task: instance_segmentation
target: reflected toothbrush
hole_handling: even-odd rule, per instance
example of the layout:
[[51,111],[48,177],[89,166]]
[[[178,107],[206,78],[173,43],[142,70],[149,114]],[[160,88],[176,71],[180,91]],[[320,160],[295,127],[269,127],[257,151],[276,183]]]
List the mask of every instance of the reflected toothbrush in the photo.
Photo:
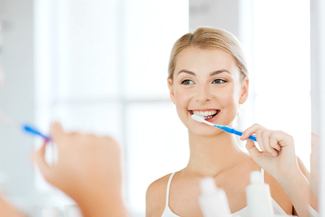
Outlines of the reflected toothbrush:
[[28,134],[40,137],[46,141],[47,142],[51,141],[51,138],[48,136],[44,134],[33,126],[29,124],[25,124],[27,123],[21,125],[21,129],[24,130],[22,131]]
[[0,124],[2,121],[2,123],[13,126],[19,127],[23,132],[31,135],[40,137],[46,141],[50,141],[51,139],[50,137],[44,134],[33,126],[29,124],[25,123],[21,124],[17,121],[0,111]]
[[[242,132],[225,125],[222,125],[211,123],[205,120],[204,117],[201,116],[196,114],[194,114],[191,116],[193,120],[203,123],[207,124],[208,125],[222,130],[226,132],[240,136],[244,135],[243,134]],[[247,138],[249,139],[256,142],[256,136],[252,135],[251,135]]]

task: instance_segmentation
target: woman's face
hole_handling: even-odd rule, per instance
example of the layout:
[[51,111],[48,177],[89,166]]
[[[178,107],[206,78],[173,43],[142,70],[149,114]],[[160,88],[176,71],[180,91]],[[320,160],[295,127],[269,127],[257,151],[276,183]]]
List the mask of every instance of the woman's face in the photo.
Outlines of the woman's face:
[[191,117],[192,114],[198,114],[205,117],[206,120],[210,122],[225,125],[230,125],[235,118],[239,105],[246,100],[248,92],[248,79],[240,80],[240,73],[232,56],[225,52],[219,49],[202,49],[194,47],[188,47],[178,54],[174,71],[173,80],[169,79],[170,96],[176,107],[179,116],[182,121],[188,128],[191,132],[202,135],[214,135],[220,131],[204,124],[194,121]]

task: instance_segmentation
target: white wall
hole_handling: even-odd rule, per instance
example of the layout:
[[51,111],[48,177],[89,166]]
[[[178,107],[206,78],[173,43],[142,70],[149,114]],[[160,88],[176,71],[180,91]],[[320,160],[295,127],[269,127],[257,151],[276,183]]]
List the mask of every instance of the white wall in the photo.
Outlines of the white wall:
[[320,216],[325,216],[325,201],[324,203],[325,191],[324,184],[318,186],[319,183],[324,183],[325,175],[325,168],[324,164],[325,148],[324,146],[325,142],[325,115],[324,111],[325,107],[325,74],[324,76],[325,65],[324,61],[325,55],[325,45],[324,41],[325,35],[325,2],[322,0],[311,0],[311,49],[312,89],[312,130],[316,133],[320,135],[320,141],[315,143],[313,148],[312,169],[311,167],[313,188],[316,193],[319,193],[320,199],[319,203],[320,205]]
[[[4,111],[10,115],[22,120],[33,121],[34,117],[33,111],[34,105],[34,81],[33,58],[33,0],[0,0],[0,18],[4,19],[6,24],[4,31],[3,40],[4,43],[1,56],[5,73],[6,80],[4,87],[1,87],[0,94],[0,109]],[[2,173],[8,178],[5,187],[9,195],[22,195],[26,196],[30,193],[33,182],[33,176],[31,160],[31,153],[33,145],[32,139],[23,135],[14,127],[10,127],[0,124],[0,173]]]
[[240,0],[203,0],[205,1],[199,0],[189,0],[190,6],[190,29],[191,31],[200,26],[209,26],[214,27],[223,28],[233,33],[234,35],[239,36],[239,17],[240,15],[239,10],[240,4]]

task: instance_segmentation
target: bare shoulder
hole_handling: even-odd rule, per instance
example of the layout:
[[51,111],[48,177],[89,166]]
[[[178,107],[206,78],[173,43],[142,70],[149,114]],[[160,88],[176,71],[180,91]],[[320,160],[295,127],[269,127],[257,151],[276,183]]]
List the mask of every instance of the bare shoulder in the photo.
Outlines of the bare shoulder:
[[168,181],[170,174],[168,174],[151,183],[147,189],[146,196],[146,217],[150,217],[161,216],[165,206],[165,201],[166,189]]
[[292,214],[293,207],[292,203],[289,198],[285,191],[280,184],[274,177],[269,174],[265,172],[264,178],[266,183],[269,184],[272,197],[281,207],[287,214]]

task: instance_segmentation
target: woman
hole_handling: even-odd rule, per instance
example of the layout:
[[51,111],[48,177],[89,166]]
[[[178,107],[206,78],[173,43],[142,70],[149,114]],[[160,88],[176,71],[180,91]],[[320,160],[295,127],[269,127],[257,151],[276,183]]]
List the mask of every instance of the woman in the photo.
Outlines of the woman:
[[[169,68],[168,83],[171,99],[175,105],[178,114],[181,120],[188,129],[190,156],[187,166],[183,169],[160,178],[152,183],[147,190],[147,217],[166,216],[176,216],[197,217],[202,215],[198,202],[199,190],[199,181],[204,177],[208,176],[213,177],[217,185],[225,190],[231,211],[243,217],[247,216],[246,205],[246,195],[245,190],[249,182],[249,174],[253,171],[263,168],[265,172],[265,180],[270,186],[274,209],[276,214],[295,214],[295,209],[300,216],[307,216],[307,210],[305,206],[308,201],[308,183],[305,176],[305,170],[300,168],[296,157],[292,137],[282,132],[269,130],[259,125],[254,125],[246,130],[241,138],[246,141],[249,135],[256,134],[257,142],[261,149],[259,151],[252,141],[248,140],[246,145],[249,155],[239,149],[237,140],[232,135],[193,120],[190,115],[196,114],[204,117],[208,122],[226,125],[232,125],[240,105],[244,103],[248,96],[249,82],[247,68],[238,42],[233,35],[220,29],[200,28],[195,31],[184,35],[176,41],[171,53]],[[292,177],[295,177],[295,183],[292,182]]]

